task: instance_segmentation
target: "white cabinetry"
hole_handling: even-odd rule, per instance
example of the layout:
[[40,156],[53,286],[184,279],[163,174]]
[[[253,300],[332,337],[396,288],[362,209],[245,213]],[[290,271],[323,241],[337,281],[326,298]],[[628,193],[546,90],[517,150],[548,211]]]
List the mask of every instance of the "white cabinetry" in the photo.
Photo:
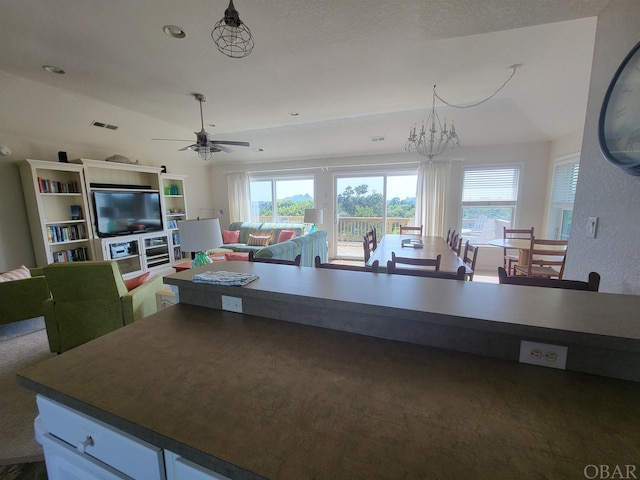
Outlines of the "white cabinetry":
[[43,446],[49,479],[57,480],[105,478],[110,479],[150,479],[165,480],[165,472],[163,451],[159,448],[92,418],[39,395],[37,401],[40,416],[35,421],[36,437]]
[[85,195],[85,187],[81,165],[27,159],[19,164],[21,178],[37,266],[44,266],[50,263],[87,260],[93,259],[90,240],[89,209]]
[[36,438],[43,448],[49,480],[92,480],[97,479],[116,480],[127,479],[150,480],[230,480],[229,478],[206,469],[171,452],[157,447],[131,435],[43,396],[36,395],[39,414],[34,423]]

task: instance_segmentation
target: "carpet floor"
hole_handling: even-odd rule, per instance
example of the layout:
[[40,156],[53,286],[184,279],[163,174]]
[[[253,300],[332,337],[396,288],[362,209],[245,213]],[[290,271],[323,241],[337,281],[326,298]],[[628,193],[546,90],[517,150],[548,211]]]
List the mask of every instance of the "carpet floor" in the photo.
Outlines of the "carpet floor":
[[45,463],[43,462],[33,462],[31,463],[26,463],[10,465],[0,465],[0,480],[48,480]]
[[49,351],[46,330],[42,328],[37,330],[0,335],[0,465],[11,465],[44,460],[41,446],[37,443],[34,437],[33,422],[38,413],[34,393],[20,386],[16,382],[15,374],[26,367],[56,356]]

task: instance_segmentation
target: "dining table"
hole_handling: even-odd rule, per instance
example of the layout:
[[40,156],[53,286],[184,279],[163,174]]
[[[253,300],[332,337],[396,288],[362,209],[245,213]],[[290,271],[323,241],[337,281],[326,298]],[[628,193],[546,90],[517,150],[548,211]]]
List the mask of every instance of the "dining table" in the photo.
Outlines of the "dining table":
[[[519,252],[518,264],[523,265],[527,265],[529,261],[531,242],[529,239],[523,239],[497,238],[488,241],[487,244],[494,246],[511,249],[517,249]],[[549,245],[545,245],[545,250],[557,250],[559,255],[563,255],[566,250],[566,246],[558,245],[559,246]]]
[[[441,259],[439,271],[451,273],[456,273],[460,266],[464,266],[467,274],[473,273],[472,269],[452,250],[444,238],[439,236],[424,236],[392,234],[385,234],[365,265],[370,266],[377,260],[381,269],[386,269],[387,262],[391,260],[393,251],[397,256],[421,259],[433,259],[441,254]],[[422,242],[422,247],[403,246],[401,241],[405,239],[420,239]]]

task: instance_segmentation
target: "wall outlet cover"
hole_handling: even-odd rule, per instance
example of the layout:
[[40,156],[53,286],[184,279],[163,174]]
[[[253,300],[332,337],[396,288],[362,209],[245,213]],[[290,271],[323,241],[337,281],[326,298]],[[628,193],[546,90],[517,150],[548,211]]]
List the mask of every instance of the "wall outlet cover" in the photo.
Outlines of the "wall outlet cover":
[[566,364],[568,353],[568,347],[564,346],[521,340],[519,359],[520,363],[542,366],[559,369],[566,369]]

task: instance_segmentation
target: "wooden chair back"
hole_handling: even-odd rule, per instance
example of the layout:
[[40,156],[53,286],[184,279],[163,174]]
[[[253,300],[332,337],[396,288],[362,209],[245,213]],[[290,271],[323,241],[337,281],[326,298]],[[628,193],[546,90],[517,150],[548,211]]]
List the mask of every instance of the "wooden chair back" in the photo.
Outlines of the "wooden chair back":
[[479,247],[471,244],[469,240],[466,240],[464,250],[460,256],[463,261],[468,268],[472,271],[466,275],[469,281],[473,281],[474,272],[476,267],[476,263],[479,250]]
[[596,292],[599,290],[600,276],[597,272],[590,272],[588,278],[588,282],[573,280],[568,280],[540,277],[528,277],[520,275],[510,276],[503,267],[498,267],[499,284],[505,284],[531,286],[554,288],[559,288],[577,290],[583,290]]
[[556,277],[561,280],[563,277],[568,241],[564,240],[560,240],[538,239],[533,235],[530,245],[528,265],[517,265],[513,268],[517,274],[532,277]]
[[387,261],[387,273],[390,274],[436,278],[464,281],[466,276],[466,268],[463,266],[458,267],[456,273],[429,270],[412,268],[399,268],[391,261]]
[[269,258],[265,258],[255,257],[253,251],[249,251],[249,261],[253,262],[262,263],[279,264],[283,265],[300,266],[301,262],[301,254],[297,255],[294,260],[290,260]]
[[450,248],[453,248],[454,245],[458,240],[459,235],[457,233],[455,229],[451,231],[451,235],[448,238],[448,242],[447,242]]
[[318,268],[339,270],[358,271],[378,273],[379,265],[379,261],[377,260],[374,261],[371,266],[362,266],[345,264],[331,263],[322,263],[320,256],[315,256],[315,267]]
[[392,251],[392,258],[389,262],[393,263],[395,268],[397,264],[409,265],[413,267],[420,267],[414,269],[417,270],[420,268],[428,268],[432,267],[435,269],[431,271],[439,271],[440,267],[441,259],[441,255],[439,255],[435,258],[420,258],[404,257],[398,256]]
[[422,236],[423,228],[422,224],[419,226],[400,226],[400,234],[408,234]]
[[[534,227],[527,229],[511,229],[503,226],[503,239],[519,239],[530,240],[534,235]],[[514,254],[514,249],[503,248],[503,268],[508,272],[513,273],[513,269],[520,259],[516,249]]]
[[447,232],[446,241],[447,244],[449,244],[452,232],[452,230],[450,227]]
[[363,243],[364,261],[367,262],[373,252],[377,247],[377,238],[375,228],[363,235]]

